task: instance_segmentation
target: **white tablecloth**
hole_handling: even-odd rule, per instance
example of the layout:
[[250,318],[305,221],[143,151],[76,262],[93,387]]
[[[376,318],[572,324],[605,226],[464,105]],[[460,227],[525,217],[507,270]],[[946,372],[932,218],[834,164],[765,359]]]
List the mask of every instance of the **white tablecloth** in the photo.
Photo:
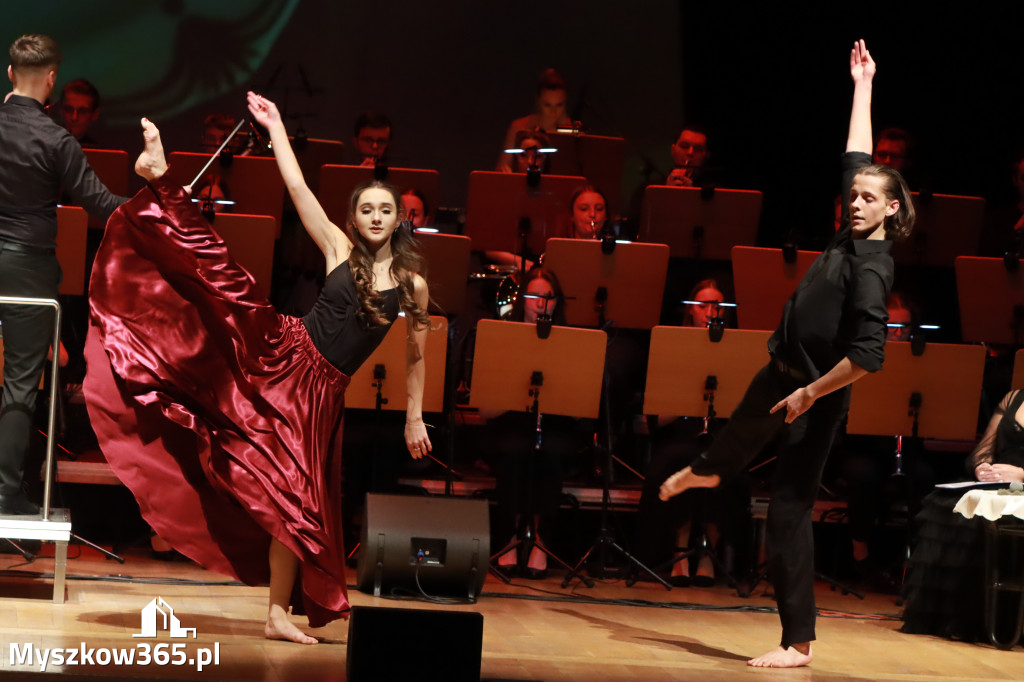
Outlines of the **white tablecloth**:
[[963,495],[955,507],[954,512],[959,513],[968,519],[979,516],[991,521],[995,521],[1004,516],[1014,516],[1024,521],[1024,494],[1001,494],[997,491],[991,490],[970,490]]

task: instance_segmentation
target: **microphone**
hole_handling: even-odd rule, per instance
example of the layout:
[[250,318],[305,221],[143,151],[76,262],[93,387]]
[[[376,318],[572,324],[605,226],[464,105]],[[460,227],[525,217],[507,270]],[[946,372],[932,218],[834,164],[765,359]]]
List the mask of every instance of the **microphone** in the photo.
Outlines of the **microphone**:
[[551,316],[545,313],[537,316],[536,323],[536,331],[538,339],[547,339],[550,335],[552,327],[552,320]]

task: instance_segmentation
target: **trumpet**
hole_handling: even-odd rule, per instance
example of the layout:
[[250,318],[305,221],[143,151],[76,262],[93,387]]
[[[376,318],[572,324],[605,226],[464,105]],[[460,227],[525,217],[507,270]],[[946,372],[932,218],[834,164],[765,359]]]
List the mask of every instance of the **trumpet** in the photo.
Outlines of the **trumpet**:
[[503,277],[499,282],[495,298],[495,312],[498,318],[502,320],[507,320],[511,319],[512,310],[519,294],[520,283],[521,279],[519,269]]

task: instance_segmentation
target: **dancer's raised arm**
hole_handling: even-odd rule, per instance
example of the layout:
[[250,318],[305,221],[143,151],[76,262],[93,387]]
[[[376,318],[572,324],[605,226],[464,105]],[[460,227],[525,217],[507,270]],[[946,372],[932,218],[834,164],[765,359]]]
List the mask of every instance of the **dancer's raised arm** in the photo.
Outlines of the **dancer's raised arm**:
[[873,143],[870,111],[872,92],[872,82],[877,67],[865,45],[865,41],[862,39],[855,42],[850,57],[850,72],[855,85],[846,151],[872,153]]
[[329,273],[339,263],[347,259],[353,246],[342,229],[330,221],[319,202],[304,180],[300,167],[290,144],[283,122],[275,104],[265,98],[250,91],[247,95],[248,108],[255,120],[269,131],[276,160],[287,190],[298,212],[303,225],[325,256]]

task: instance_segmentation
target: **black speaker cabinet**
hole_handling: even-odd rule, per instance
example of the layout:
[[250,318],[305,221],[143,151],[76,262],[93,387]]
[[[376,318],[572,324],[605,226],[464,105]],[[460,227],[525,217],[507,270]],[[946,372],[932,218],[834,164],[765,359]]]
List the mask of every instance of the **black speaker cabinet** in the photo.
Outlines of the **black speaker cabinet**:
[[488,505],[486,501],[457,498],[384,495],[370,493],[367,498],[357,573],[358,588],[375,596],[388,593],[395,588],[435,596],[460,597],[475,601],[481,590],[488,571],[490,537],[489,530]]
[[406,680],[448,682],[480,682],[483,616],[478,612],[367,607],[354,606],[351,610],[346,668],[348,682],[376,682]]

